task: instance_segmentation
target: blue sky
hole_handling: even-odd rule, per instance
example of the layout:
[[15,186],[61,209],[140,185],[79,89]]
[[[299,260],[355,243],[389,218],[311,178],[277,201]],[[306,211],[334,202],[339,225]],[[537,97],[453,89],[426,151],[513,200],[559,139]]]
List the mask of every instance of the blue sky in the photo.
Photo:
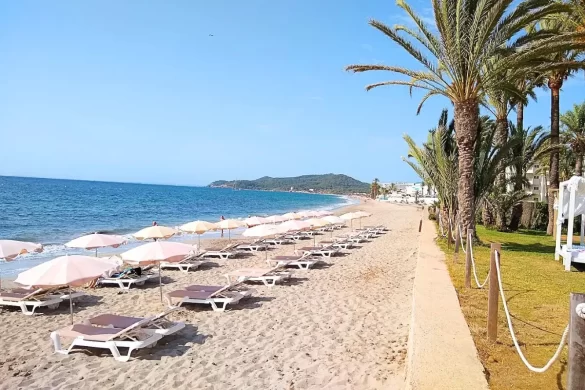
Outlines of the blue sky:
[[[409,181],[417,178],[400,157],[407,152],[401,135],[406,132],[421,141],[437,120],[442,108],[451,106],[443,97],[429,100],[419,116],[415,115],[420,93],[411,98],[404,87],[390,87],[364,92],[365,84],[391,78],[391,74],[347,74],[342,68],[351,63],[380,63],[410,66],[415,64],[393,43],[366,23],[371,17],[390,24],[405,23],[405,15],[389,0],[340,0],[156,1],[102,0],[38,2],[24,0],[0,3],[0,138],[3,145],[0,157],[0,175],[10,175],[175,184],[204,185],[216,179],[252,179],[262,176],[288,176],[317,173],[344,173],[368,182],[376,176],[383,181]],[[524,114],[528,125],[549,124],[549,92],[540,91],[538,103],[531,103]],[[562,111],[585,99],[585,80],[581,74],[566,83],[561,98]],[[428,0],[410,3],[426,18],[433,18]]]

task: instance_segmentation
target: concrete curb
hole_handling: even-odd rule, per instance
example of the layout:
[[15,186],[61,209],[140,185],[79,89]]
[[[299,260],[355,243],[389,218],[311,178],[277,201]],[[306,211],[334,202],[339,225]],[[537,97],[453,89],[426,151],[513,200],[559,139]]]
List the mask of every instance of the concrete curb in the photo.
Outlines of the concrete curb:
[[487,381],[468,327],[461,310],[455,289],[451,281],[445,262],[445,256],[435,242],[436,234],[432,221],[424,218],[422,231],[419,235],[419,245],[413,290],[412,315],[409,335],[406,368],[406,389],[420,390],[433,389],[465,390],[472,389],[477,390],[488,389]]

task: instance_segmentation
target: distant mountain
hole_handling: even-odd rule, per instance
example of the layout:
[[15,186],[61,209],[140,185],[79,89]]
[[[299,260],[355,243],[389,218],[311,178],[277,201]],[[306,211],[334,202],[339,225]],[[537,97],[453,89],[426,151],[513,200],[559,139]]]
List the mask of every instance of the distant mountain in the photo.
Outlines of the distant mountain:
[[266,176],[255,180],[243,180],[229,181],[223,180],[215,181],[208,186],[210,187],[220,187],[255,190],[282,191],[310,191],[322,193],[348,194],[351,193],[369,193],[370,189],[370,184],[362,182],[343,174],[325,174],[323,175],[307,175],[295,177],[281,178],[274,178]]

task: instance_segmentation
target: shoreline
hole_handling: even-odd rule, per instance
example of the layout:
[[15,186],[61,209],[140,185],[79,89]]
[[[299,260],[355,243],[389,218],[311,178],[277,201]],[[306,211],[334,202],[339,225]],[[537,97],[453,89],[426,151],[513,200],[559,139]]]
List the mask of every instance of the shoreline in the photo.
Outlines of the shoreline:
[[[9,262],[0,262],[0,283],[4,286],[5,282],[8,286],[17,277],[18,273],[59,256],[66,254],[86,254],[90,255],[94,252],[81,249],[69,249],[64,246],[65,243],[52,243],[46,245],[45,251],[39,254],[25,255],[21,259]],[[117,255],[144,242],[130,238],[128,244],[122,246],[118,248],[103,248],[101,257],[107,257]],[[326,209],[337,214],[344,214],[345,210],[354,206],[362,204],[363,199],[347,199],[354,202],[350,204],[340,202],[339,206]],[[190,244],[197,244],[198,240],[197,235],[193,234],[183,234],[173,237],[172,241],[182,242]],[[201,234],[201,242],[202,246],[207,242],[217,240],[223,240],[220,236],[220,231],[214,231]],[[233,229],[231,235],[232,239],[241,239],[241,234],[245,228]],[[16,266],[23,262],[34,262],[34,264],[26,265],[15,270],[6,270],[7,266]],[[119,235],[126,236],[132,233],[120,233]],[[54,252],[54,256],[47,255]],[[227,232],[223,234],[227,237]],[[241,219],[242,217],[233,219]],[[327,208],[320,208],[324,210]]]

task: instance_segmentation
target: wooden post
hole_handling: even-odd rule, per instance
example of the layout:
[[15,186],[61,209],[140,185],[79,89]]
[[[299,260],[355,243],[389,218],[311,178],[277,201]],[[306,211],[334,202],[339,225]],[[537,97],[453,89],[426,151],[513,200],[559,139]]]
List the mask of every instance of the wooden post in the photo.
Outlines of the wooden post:
[[583,389],[585,382],[585,319],[580,318],[576,312],[577,305],[581,303],[585,303],[585,294],[579,293],[570,293],[570,312],[568,344],[568,371],[567,390],[572,390]]
[[459,253],[459,250],[461,238],[461,232],[457,225],[455,228],[456,232],[455,243],[455,245],[454,253]]
[[419,228],[418,232],[420,233],[422,229],[422,225],[423,221],[421,217],[419,224]]
[[487,328],[488,340],[494,342],[497,340],[497,324],[499,301],[499,288],[497,271],[496,266],[496,251],[500,254],[499,258],[501,263],[501,244],[497,243],[491,243],[491,249],[489,279],[488,308],[488,315]]
[[467,229],[466,253],[465,276],[465,287],[467,288],[471,288],[471,269],[472,265],[471,252],[472,238],[474,233],[474,229]]
[[448,223],[447,230],[447,237],[448,249],[452,248],[451,247],[452,239],[451,241],[452,234],[451,225],[452,224]]

